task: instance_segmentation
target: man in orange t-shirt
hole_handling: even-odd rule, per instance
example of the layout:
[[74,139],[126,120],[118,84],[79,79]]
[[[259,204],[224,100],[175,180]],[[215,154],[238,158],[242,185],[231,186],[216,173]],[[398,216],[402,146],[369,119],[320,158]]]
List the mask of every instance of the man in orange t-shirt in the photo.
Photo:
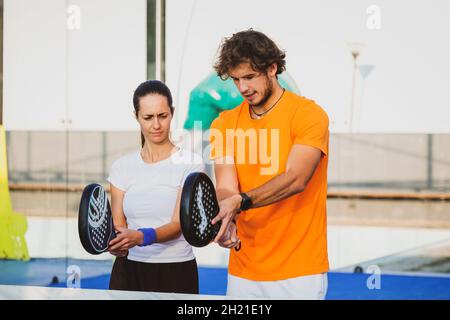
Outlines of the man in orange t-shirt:
[[250,29],[235,34],[222,43],[215,67],[218,75],[224,79],[231,77],[244,99],[243,103],[232,110],[224,111],[213,122],[210,129],[211,157],[214,161],[217,193],[221,212],[212,220],[213,225],[221,220],[222,225],[215,241],[225,248],[232,248],[229,262],[227,295],[260,298],[305,299],[324,299],[327,289],[327,273],[328,269],[326,208],[327,188],[328,142],[329,137],[328,118],[324,110],[313,101],[285,90],[278,83],[277,75],[285,70],[285,53],[278,48],[274,42],[262,33]]

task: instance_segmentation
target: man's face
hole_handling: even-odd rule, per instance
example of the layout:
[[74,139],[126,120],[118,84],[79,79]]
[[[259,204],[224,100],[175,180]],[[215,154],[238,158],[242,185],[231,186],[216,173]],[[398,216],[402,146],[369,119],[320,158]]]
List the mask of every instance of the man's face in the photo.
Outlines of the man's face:
[[276,67],[270,67],[267,72],[255,71],[247,61],[234,68],[229,70],[228,74],[232,79],[237,88],[246,101],[251,105],[257,107],[263,106],[271,96],[273,92],[273,78],[276,72]]

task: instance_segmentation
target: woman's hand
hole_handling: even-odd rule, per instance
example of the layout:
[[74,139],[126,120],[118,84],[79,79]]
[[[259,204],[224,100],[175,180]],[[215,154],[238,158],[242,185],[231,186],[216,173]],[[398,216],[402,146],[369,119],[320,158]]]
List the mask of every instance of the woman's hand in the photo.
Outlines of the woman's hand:
[[112,252],[122,251],[126,251],[134,246],[139,245],[143,243],[144,237],[143,233],[140,231],[129,229],[122,227],[117,227],[116,230],[116,238],[115,238],[109,242],[109,247],[108,251],[113,254]]
[[128,254],[128,250],[117,250],[115,251],[109,251],[109,253],[117,257],[126,257]]

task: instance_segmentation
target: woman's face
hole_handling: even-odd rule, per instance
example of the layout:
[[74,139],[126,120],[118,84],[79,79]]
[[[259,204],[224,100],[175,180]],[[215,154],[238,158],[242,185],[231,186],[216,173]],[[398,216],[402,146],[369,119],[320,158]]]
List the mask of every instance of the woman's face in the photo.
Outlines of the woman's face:
[[169,139],[170,125],[172,117],[169,105],[166,97],[159,94],[149,94],[139,99],[139,110],[136,116],[142,132],[147,142],[155,144],[163,144]]

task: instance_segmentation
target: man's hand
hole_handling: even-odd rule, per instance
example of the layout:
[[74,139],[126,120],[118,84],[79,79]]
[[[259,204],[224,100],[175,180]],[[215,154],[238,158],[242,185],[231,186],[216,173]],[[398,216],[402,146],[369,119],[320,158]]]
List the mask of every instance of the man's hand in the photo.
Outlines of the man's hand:
[[236,224],[232,221],[229,225],[228,229],[227,229],[225,234],[218,242],[218,244],[222,247],[230,249],[237,246],[240,242],[240,240],[237,235],[237,229]]
[[114,239],[109,242],[109,246],[108,251],[112,253],[116,251],[125,251],[135,246],[143,243],[144,237],[141,231],[134,230],[121,227],[117,227],[116,230],[117,235]]
[[228,229],[230,224],[234,219],[236,214],[239,210],[242,198],[239,194],[237,194],[230,197],[226,198],[219,202],[219,206],[220,210],[218,214],[212,221],[213,225],[222,220],[222,224],[217,235],[214,240],[214,242],[218,243]]

